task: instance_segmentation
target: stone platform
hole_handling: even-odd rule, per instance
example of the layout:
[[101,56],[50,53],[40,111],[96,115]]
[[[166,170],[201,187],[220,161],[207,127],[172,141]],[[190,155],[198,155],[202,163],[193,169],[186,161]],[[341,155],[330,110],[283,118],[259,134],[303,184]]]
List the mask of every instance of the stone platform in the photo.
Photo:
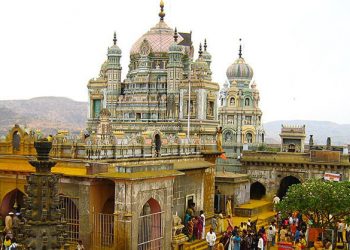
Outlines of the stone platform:
[[272,211],[273,207],[273,206],[272,202],[267,201],[263,200],[250,200],[249,202],[235,207],[234,212],[235,216],[242,217],[251,217],[259,215],[259,214],[267,212]]

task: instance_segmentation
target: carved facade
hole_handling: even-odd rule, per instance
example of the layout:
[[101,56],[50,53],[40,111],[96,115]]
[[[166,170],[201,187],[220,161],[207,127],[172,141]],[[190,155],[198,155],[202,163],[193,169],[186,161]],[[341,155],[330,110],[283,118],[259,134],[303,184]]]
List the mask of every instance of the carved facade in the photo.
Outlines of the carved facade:
[[254,80],[252,80],[253,76],[253,69],[247,64],[242,56],[242,51],[240,46],[239,54],[239,58],[232,64],[228,68],[226,74],[228,79],[220,93],[220,97],[219,118],[220,124],[223,128],[223,147],[228,157],[238,157],[242,151],[244,143],[245,145],[256,147],[264,142],[264,132],[262,124],[262,112],[259,107],[260,96]]

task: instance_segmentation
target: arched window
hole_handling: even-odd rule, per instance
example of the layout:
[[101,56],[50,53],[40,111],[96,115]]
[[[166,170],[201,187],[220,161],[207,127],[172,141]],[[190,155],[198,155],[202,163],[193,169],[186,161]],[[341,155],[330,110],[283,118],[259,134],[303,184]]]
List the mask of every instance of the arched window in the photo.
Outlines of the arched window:
[[264,133],[261,134],[261,140],[263,144],[264,142],[265,137],[264,139]]
[[250,100],[251,99],[247,98],[245,100],[245,106],[250,106]]
[[163,242],[164,234],[163,236],[164,229],[164,225],[162,221],[162,217],[163,213],[159,204],[155,199],[151,198],[144,205],[141,211],[139,219],[138,228],[138,250],[159,249],[163,249]]
[[246,135],[246,139],[247,143],[252,143],[252,134],[251,133],[247,133]]
[[230,104],[231,106],[235,106],[235,99],[236,98],[232,97],[230,99]]

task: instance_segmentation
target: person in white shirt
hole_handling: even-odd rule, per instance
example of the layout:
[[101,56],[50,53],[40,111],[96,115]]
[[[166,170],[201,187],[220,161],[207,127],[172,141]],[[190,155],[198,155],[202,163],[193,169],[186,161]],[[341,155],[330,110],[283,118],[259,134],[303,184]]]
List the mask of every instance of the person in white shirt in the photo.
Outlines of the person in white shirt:
[[210,250],[214,250],[215,243],[216,239],[216,234],[214,233],[212,228],[209,229],[211,230],[207,233],[206,238],[206,240],[208,244],[208,249]]
[[259,234],[258,247],[259,250],[264,250],[264,241],[262,235],[263,234]]
[[274,212],[276,209],[276,205],[280,202],[280,198],[278,196],[274,195],[273,200],[273,206]]
[[204,211],[202,210],[201,209],[200,214],[201,218],[203,222],[203,226],[202,237],[203,240],[205,237],[205,221],[206,223],[205,218]]

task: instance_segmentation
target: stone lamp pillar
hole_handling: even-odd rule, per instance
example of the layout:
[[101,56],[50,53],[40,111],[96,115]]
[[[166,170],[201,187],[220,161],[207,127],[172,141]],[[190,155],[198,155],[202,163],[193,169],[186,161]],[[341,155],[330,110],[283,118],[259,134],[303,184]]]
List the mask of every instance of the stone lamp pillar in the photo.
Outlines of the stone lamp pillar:
[[52,174],[51,169],[57,162],[50,160],[49,155],[52,145],[52,143],[44,140],[35,142],[34,146],[37,152],[37,160],[28,161],[32,166],[36,168],[36,172],[27,176],[27,184],[25,187],[25,191],[27,195],[24,200],[24,206],[21,211],[22,214],[25,220],[22,224],[20,232],[17,237],[18,241],[24,245],[25,249],[37,250],[50,249],[54,250],[63,248],[68,250],[68,246],[66,243],[66,237],[67,239],[65,222],[63,220],[63,213],[62,209],[59,209],[60,201],[58,191],[58,184],[59,176]]

